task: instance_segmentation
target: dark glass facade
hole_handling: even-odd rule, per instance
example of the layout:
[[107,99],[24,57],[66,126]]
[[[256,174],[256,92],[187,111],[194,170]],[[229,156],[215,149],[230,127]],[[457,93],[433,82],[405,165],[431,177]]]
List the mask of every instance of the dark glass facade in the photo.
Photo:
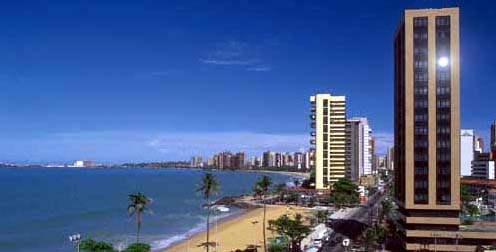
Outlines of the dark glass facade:
[[395,62],[394,67],[394,82],[395,86],[394,91],[394,118],[395,122],[394,127],[395,149],[394,153],[395,173],[395,198],[400,202],[405,202],[405,129],[405,56],[405,26],[403,25],[398,28],[395,38],[394,45],[394,58]]
[[413,19],[414,23],[413,32],[414,38],[413,42],[414,58],[413,70],[414,76],[414,204],[428,204],[428,182],[429,178],[428,171],[428,148],[429,144],[428,137],[429,124],[428,115],[428,17],[417,17]]
[[436,172],[436,204],[447,205],[451,204],[451,92],[450,41],[450,16],[438,16],[435,21],[436,33],[436,111],[436,153],[437,151],[436,164],[437,167]]

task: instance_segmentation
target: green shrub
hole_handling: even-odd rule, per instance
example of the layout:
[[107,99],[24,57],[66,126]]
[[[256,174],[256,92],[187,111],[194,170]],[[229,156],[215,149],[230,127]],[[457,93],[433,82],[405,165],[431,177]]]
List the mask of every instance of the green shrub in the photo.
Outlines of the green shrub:
[[112,244],[110,243],[105,242],[101,241],[98,242],[92,239],[88,239],[81,241],[80,246],[80,248],[79,246],[81,252],[113,252],[115,251]]
[[134,244],[130,244],[126,249],[125,252],[150,252],[151,250],[151,246],[147,244],[143,243],[132,243]]

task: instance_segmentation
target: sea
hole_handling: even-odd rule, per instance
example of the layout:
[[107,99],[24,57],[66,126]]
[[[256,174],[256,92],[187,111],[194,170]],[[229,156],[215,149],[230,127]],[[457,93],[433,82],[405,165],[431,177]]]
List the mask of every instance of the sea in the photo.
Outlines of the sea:
[[[152,245],[153,250],[158,250],[204,230],[206,225],[206,214],[202,206],[203,200],[195,189],[199,183],[201,177],[206,171],[195,169],[127,169],[123,168],[101,169],[55,168],[0,168],[0,251],[19,252],[48,252],[75,251],[69,239],[69,235],[78,233],[83,237],[112,242],[119,251],[136,240],[136,218],[128,214],[127,208],[129,204],[128,195],[134,192],[142,192],[153,200],[142,217],[141,240]],[[294,177],[289,175],[246,171],[211,171],[219,180],[221,188],[217,198],[228,195],[250,194],[256,180],[263,175],[269,175],[275,184],[293,181]],[[213,220],[239,213],[244,210],[231,208],[229,212],[215,216]]]

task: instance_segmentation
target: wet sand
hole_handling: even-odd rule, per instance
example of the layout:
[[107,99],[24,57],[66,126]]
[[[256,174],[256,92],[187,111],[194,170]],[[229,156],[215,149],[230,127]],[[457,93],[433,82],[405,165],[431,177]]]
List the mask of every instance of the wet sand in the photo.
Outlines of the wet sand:
[[[244,250],[247,246],[255,244],[259,246],[258,251],[263,251],[263,239],[262,230],[263,208],[256,208],[234,217],[219,221],[218,225],[212,224],[210,231],[210,242],[217,242],[217,249],[211,247],[210,251],[221,252],[229,252],[238,249]],[[203,252],[207,250],[201,244],[206,242],[206,231],[190,237],[186,240],[171,245],[164,250],[168,252]],[[267,206],[266,221],[276,219],[284,214],[290,214],[301,213],[305,215],[309,209],[291,206]],[[268,229],[266,232],[267,238],[273,237],[274,233]],[[269,227],[267,222],[266,227]]]

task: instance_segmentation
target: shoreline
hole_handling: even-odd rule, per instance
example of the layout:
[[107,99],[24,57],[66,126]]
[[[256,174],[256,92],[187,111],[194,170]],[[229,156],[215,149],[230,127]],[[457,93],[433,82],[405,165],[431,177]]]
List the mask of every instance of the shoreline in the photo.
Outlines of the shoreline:
[[[237,249],[244,249],[250,245],[255,245],[263,250],[262,224],[263,208],[256,208],[252,209],[247,209],[239,213],[228,216],[218,220],[217,226],[213,220],[210,230],[210,240],[217,243],[220,251],[234,251]],[[191,235],[186,238],[172,243],[165,248],[161,248],[156,251],[171,252],[202,252],[206,249],[199,244],[206,242],[206,230],[201,231]],[[284,214],[304,213],[310,209],[300,207],[277,205],[268,205],[267,208],[266,228],[268,228],[268,221],[279,217]],[[267,229],[267,238],[273,237],[273,232]]]
[[[192,238],[203,233],[206,233],[206,218],[186,232],[177,234],[162,241],[166,243],[166,245],[152,246],[152,252],[163,251],[168,248],[175,246]],[[254,210],[254,208],[251,209],[241,208],[233,206],[229,208],[236,209],[232,211],[235,213],[227,213],[229,214],[219,216],[217,222],[219,226],[222,223],[231,219],[239,217],[244,214],[248,213],[250,211]],[[215,225],[215,216],[213,213],[211,216],[211,221],[210,225],[211,227]],[[170,239],[174,237],[181,237],[172,241]],[[212,229],[211,232],[212,234]]]
[[85,167],[61,166],[53,166],[31,165],[20,166],[8,165],[0,165],[0,170],[1,168],[14,169],[63,169],[86,170],[105,170],[122,169],[131,170],[135,169],[137,170],[142,169],[159,170],[174,169],[181,170],[214,171],[237,172],[254,172],[269,173],[286,175],[291,176],[297,176],[306,179],[310,178],[310,172],[282,171],[268,170],[246,169],[237,169],[233,170],[223,169],[211,169],[188,167],[159,167],[161,168],[153,167],[136,167],[114,166],[107,166]]
[[268,173],[279,174],[291,176],[297,176],[304,179],[309,179],[310,177],[310,173],[308,172],[301,172],[285,171],[281,171],[263,170],[240,170],[243,171],[257,172]]
[[[157,251],[168,251],[169,248],[172,248],[181,244],[182,243],[186,242],[196,236],[203,235],[201,234],[206,234],[206,221],[198,224],[203,224],[203,227],[196,230],[192,232],[187,232],[187,233],[184,238],[178,240],[171,243],[166,246],[155,249],[152,249],[152,252]],[[246,209],[242,209],[238,208],[239,212],[222,217],[220,217],[217,221],[217,225],[222,225],[231,220],[233,220],[237,218],[242,218],[244,214],[245,215],[252,211],[253,211],[258,208]],[[211,228],[210,232],[212,236],[212,226],[215,227],[215,222],[216,222],[214,217],[212,214],[211,219],[213,220],[210,224]]]

